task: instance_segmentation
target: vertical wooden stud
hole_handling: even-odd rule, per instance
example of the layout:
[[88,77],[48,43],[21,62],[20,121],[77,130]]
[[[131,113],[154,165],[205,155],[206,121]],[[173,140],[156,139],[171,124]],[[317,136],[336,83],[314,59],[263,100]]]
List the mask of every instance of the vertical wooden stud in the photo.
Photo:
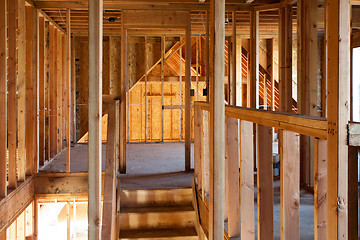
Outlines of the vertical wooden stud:
[[70,9],[67,9],[66,12],[66,74],[66,108],[66,117],[65,115],[66,123],[66,172],[70,172],[70,156],[71,128],[72,123],[71,118],[71,101],[72,97],[71,90],[71,25],[70,27],[71,21],[71,14]]
[[250,21],[251,25],[250,32],[250,57],[249,61],[250,75],[250,92],[247,94],[250,94],[250,107],[254,108],[258,108],[259,106],[259,96],[258,98],[259,92],[259,12],[252,10],[250,14]]
[[191,167],[191,126],[190,117],[191,112],[190,108],[191,102],[190,92],[191,86],[191,53],[192,49],[191,32],[191,21],[190,14],[189,12],[188,19],[188,23],[186,28],[185,45],[185,66],[185,121],[185,171],[189,171]]
[[125,13],[126,12],[122,11],[122,17],[121,26],[122,24],[121,33],[121,86],[120,117],[120,171],[123,175],[126,171],[126,118],[127,120],[126,113],[126,105],[127,83],[127,31],[125,28]]
[[103,23],[103,0],[90,0],[89,3],[89,148],[88,159],[89,163],[88,168],[89,190],[88,221],[88,228],[89,226],[88,236],[89,240],[97,240],[101,239],[101,176],[102,150],[101,141],[102,123],[101,119],[102,115],[102,64],[103,53],[102,49],[103,41],[103,33],[102,29]]
[[46,81],[45,74],[45,21],[43,17],[40,17],[39,20],[39,165],[42,166],[44,165],[45,157],[45,104],[45,79]]

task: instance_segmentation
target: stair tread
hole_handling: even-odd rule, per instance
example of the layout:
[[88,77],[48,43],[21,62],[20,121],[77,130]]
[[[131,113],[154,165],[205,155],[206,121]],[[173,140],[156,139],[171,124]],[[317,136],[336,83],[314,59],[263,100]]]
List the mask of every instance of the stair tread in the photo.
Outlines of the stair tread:
[[193,236],[197,236],[197,234],[195,228],[181,228],[179,229],[158,229],[148,230],[150,229],[130,230],[120,231],[120,238],[161,238],[180,237]]
[[138,214],[145,213],[164,213],[181,212],[194,211],[193,207],[190,205],[180,205],[178,206],[163,206],[143,207],[125,207],[121,208],[121,214],[125,214],[140,213]]

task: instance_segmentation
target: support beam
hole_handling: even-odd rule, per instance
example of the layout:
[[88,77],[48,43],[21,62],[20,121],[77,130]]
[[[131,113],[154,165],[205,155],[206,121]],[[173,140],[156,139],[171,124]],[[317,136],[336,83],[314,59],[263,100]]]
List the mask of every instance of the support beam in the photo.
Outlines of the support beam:
[[210,173],[209,217],[210,221],[209,232],[209,240],[224,239],[224,208],[225,174],[225,117],[224,94],[224,86],[223,82],[225,66],[224,67],[225,25],[225,0],[212,0],[210,3],[210,60],[209,80],[210,119]]
[[0,197],[5,197],[7,194],[7,13],[7,0],[0,0],[0,107],[1,105],[0,114],[0,178]]
[[71,116],[71,101],[72,97],[71,90],[71,21],[70,23],[71,14],[70,9],[67,9],[66,12],[66,56],[63,56],[63,58],[66,58],[66,102],[66,117],[65,115],[66,123],[66,172],[70,172],[70,152],[71,132],[71,123],[72,125]]
[[26,160],[25,137],[25,133],[26,125],[24,124],[26,121],[25,111],[26,105],[26,41],[25,4],[25,0],[18,0],[18,48],[18,57],[17,61],[18,67],[18,103],[18,123],[17,121],[18,129],[17,135],[18,157],[18,181],[25,181],[25,164]]
[[349,174],[347,136],[347,124],[350,119],[350,109],[349,105],[350,101],[350,11],[351,7],[349,1],[333,0],[335,1],[328,1],[326,6],[325,21],[327,65],[326,73],[327,79],[327,109],[328,133],[327,139],[328,143],[327,154],[327,214],[327,238],[342,239],[349,239],[348,202],[349,187],[348,182]]
[[121,82],[120,86],[121,90],[120,111],[120,147],[119,151],[120,155],[120,173],[125,174],[126,172],[126,122],[127,118],[126,116],[127,110],[126,112],[127,78],[127,29],[125,29],[125,19],[124,12],[122,12],[121,29]]
[[16,146],[17,116],[17,70],[16,66],[17,54],[16,36],[17,26],[16,22],[17,20],[17,1],[8,1],[8,67],[8,98],[7,102],[8,120],[7,126],[8,134],[7,133],[8,141],[8,188],[17,188],[17,157]]
[[273,180],[272,139],[272,127],[262,126],[264,125],[257,124],[257,139],[257,190],[257,221],[258,235],[257,239],[261,240],[266,239],[273,239],[274,232],[273,227]]
[[101,120],[102,114],[102,63],[103,53],[102,49],[103,45],[103,33],[102,29],[103,23],[103,0],[90,0],[89,3],[89,141],[88,164],[89,194],[88,217],[88,236],[89,240],[101,240],[101,175],[102,151],[101,140],[102,124]]
[[191,167],[191,125],[190,118],[191,112],[190,108],[191,102],[190,92],[191,86],[191,53],[192,49],[191,30],[191,24],[190,11],[187,19],[187,23],[185,41],[185,171],[189,171]]
[[280,203],[281,235],[281,239],[289,239],[300,240],[300,217],[299,213],[300,203],[300,166],[299,161],[300,157],[299,146],[299,135],[300,134],[283,130],[280,133],[280,160],[281,164],[280,175]]

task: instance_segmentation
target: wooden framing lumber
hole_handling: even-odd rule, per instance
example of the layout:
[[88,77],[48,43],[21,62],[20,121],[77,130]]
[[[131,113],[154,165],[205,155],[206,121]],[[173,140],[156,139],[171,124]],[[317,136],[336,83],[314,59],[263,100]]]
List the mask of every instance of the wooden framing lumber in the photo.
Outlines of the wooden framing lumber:
[[273,239],[274,232],[273,227],[273,180],[272,137],[272,128],[270,127],[257,124],[257,129],[256,131],[257,135],[256,140],[257,138],[257,190],[258,188],[257,195],[257,222],[258,234],[257,239]]
[[103,210],[102,233],[102,239],[106,239],[113,240],[118,239],[118,234],[120,234],[116,232],[116,185],[117,178],[116,159],[116,125],[118,124],[117,120],[118,108],[118,101],[114,101],[108,104],[108,124],[107,133],[106,156],[105,174],[104,193]]
[[38,141],[39,137],[39,50],[38,52],[39,46],[39,17],[38,10],[32,6],[32,23],[33,27],[32,36],[32,69],[33,67],[32,76],[33,85],[32,90],[32,100],[33,104],[32,109],[32,126],[33,130],[32,135],[33,148],[32,153],[32,159],[33,165],[32,174],[38,172],[39,166],[39,145]]
[[70,172],[70,153],[71,131],[71,127],[72,123],[71,118],[71,101],[72,97],[71,90],[71,25],[70,27],[71,21],[70,23],[71,14],[70,9],[67,9],[66,12],[66,54],[67,55],[62,57],[66,59],[66,80],[65,78],[66,84],[66,102],[65,100],[66,106],[65,126],[66,132],[66,172]]
[[[226,191],[228,195],[226,198],[227,199],[228,233],[228,237],[240,237],[240,202],[239,193],[240,189],[239,180],[239,164],[240,160],[239,147],[239,120],[231,117],[227,117],[227,143],[227,168],[226,177],[227,187],[228,191]],[[197,111],[202,111],[201,109]]]
[[326,72],[327,80],[327,117],[329,130],[327,138],[328,142],[327,157],[327,238],[333,237],[335,239],[348,239],[349,235],[348,228],[349,224],[348,215],[348,196],[349,192],[348,179],[349,175],[347,136],[347,125],[350,118],[350,107],[347,106],[350,102],[350,10],[351,6],[349,1],[340,1],[336,0],[327,2],[325,17],[325,23],[327,58],[327,68]]
[[46,110],[45,103],[45,79],[46,81],[45,74],[45,21],[43,17],[39,17],[39,165],[43,167],[45,160],[45,108]]
[[258,108],[259,106],[259,13],[254,10],[250,12],[250,20],[251,24],[250,31],[250,56],[249,60],[250,76],[250,92],[247,94],[250,94],[250,104],[249,106],[253,108]]
[[191,30],[191,23],[190,12],[189,12],[186,23],[187,23],[186,29],[185,44],[185,100],[185,171],[189,171],[191,167],[191,124],[190,120],[191,114],[190,110],[191,100],[190,94],[191,84],[191,53],[192,49]]
[[224,76],[224,62],[225,30],[225,0],[212,0],[210,3],[210,41],[210,45],[209,86],[210,114],[210,139],[209,143],[210,169],[209,220],[209,240],[222,239],[224,232],[224,209],[225,173],[225,111],[223,101],[224,103],[224,85],[222,80]]
[[33,67],[34,63],[33,62],[33,46],[33,33],[34,29],[33,20],[33,11],[31,6],[27,6],[26,9],[26,123],[25,121],[26,129],[26,166],[25,164],[26,172],[25,170],[26,175],[32,175],[34,166],[33,152],[34,148],[33,135],[34,135],[33,120],[33,93],[34,82],[33,81],[33,71],[36,71]]
[[8,188],[17,188],[17,155],[16,148],[17,114],[17,70],[16,66],[17,48],[16,42],[17,36],[16,37],[17,25],[16,23],[17,19],[17,1],[8,1],[8,55],[8,84],[7,115],[8,121],[7,126],[8,134],[7,132],[8,142]]
[[0,184],[0,197],[5,197],[7,194],[7,12],[7,0],[1,0],[0,3],[0,65],[0,107],[1,105],[0,114],[0,177],[1,175]]
[[89,3],[89,137],[88,168],[89,194],[88,217],[88,228],[89,226],[88,236],[89,240],[97,240],[101,239],[101,166],[102,160],[101,134],[102,124],[101,120],[102,112],[102,64],[103,53],[102,49],[103,41],[102,29],[103,21],[103,0],[90,0]]
[[23,183],[10,193],[9,193],[7,197],[2,199],[0,202],[0,232],[7,228],[26,208],[34,199],[34,179],[35,178],[31,177],[26,179]]
[[315,138],[314,147],[314,174],[315,172],[314,181],[314,226],[314,239],[319,240],[326,239],[326,183],[327,179],[326,170],[327,160],[326,162],[327,156],[327,140]]
[[120,173],[125,174],[126,172],[126,118],[127,120],[126,113],[126,106],[127,84],[127,30],[125,27],[125,12],[122,12],[121,16],[122,16],[121,40],[121,74],[120,89],[121,93],[120,94],[121,98],[120,103],[120,125],[119,129],[120,133],[120,147],[119,151],[120,155],[120,170],[119,168]]
[[241,134],[240,137],[240,194],[241,230],[241,239],[255,239],[254,212],[254,178],[253,174],[254,164],[254,153],[253,128],[254,124],[252,122],[244,121],[240,121]]
[[18,181],[25,181],[25,164],[26,160],[25,137],[25,133],[26,125],[24,124],[26,121],[25,115],[26,99],[26,42],[25,5],[25,0],[18,0],[18,40],[17,44],[18,50],[18,60],[17,58],[18,66],[18,103],[17,102],[18,110],[18,123],[17,121],[18,129],[17,136],[18,156]]
[[299,160],[300,156],[299,147],[299,134],[297,133],[285,131],[280,131],[280,163],[281,161],[280,170],[280,205],[281,239],[289,239],[300,240],[300,217],[299,213],[300,203],[300,167]]
[[202,179],[203,149],[203,133],[202,135],[203,127],[203,111],[200,109],[195,109],[194,126],[194,135],[196,136],[194,140],[194,174],[195,184],[197,184],[198,188],[201,189],[203,188],[202,183]]
[[237,106],[237,77],[238,79],[237,70],[238,72],[237,65],[237,45],[236,26],[236,11],[232,11],[232,20],[233,18],[232,24],[231,49],[232,47],[231,52],[230,61],[231,65],[230,69],[231,71],[230,74],[229,72],[231,85],[230,90],[230,100],[231,98],[230,104],[233,105]]

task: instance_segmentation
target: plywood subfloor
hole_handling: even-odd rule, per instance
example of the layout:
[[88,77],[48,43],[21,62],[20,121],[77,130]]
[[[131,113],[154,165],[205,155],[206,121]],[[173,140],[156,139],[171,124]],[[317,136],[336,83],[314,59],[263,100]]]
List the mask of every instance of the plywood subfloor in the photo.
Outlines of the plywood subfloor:
[[[127,174],[121,175],[121,187],[124,189],[150,189],[173,188],[178,188],[191,187],[191,179],[193,176],[193,172],[184,172],[185,167],[184,162],[184,143],[153,143],[149,144],[141,143],[137,144],[127,144]],[[70,168],[71,172],[87,172],[88,168],[88,144],[79,144],[76,146],[71,148],[71,161]],[[66,172],[66,155],[64,151],[57,156],[48,164],[39,170],[42,172]],[[103,143],[102,152],[102,169],[105,170],[105,163],[106,147]],[[192,160],[192,168],[193,166],[193,158]]]

